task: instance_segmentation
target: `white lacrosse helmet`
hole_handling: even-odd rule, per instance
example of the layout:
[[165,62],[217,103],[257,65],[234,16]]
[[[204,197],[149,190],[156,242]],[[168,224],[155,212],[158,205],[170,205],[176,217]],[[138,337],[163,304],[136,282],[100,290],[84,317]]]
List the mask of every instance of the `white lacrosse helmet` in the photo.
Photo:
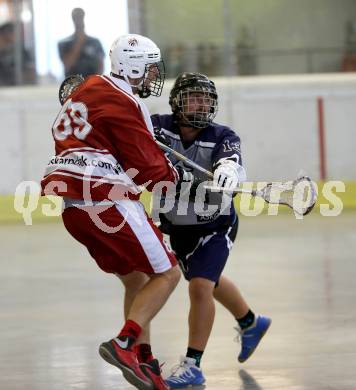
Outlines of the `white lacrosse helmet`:
[[[160,96],[162,91],[165,76],[164,69],[164,65],[161,56],[160,50],[154,42],[148,38],[137,34],[129,34],[118,37],[111,46],[110,54],[111,66],[111,70],[112,74],[122,77],[130,84],[136,88],[140,97],[156,96]],[[132,83],[128,78],[133,79],[143,79],[138,83]]]

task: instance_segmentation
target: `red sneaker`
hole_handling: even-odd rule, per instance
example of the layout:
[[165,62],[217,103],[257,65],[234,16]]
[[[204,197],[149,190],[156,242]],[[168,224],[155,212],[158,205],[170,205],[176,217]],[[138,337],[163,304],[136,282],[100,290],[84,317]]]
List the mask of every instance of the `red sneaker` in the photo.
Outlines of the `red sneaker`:
[[157,359],[152,359],[152,360],[146,363],[142,363],[141,362],[140,367],[142,371],[146,376],[148,378],[151,380],[154,386],[154,390],[169,390],[168,386],[163,379],[161,375],[161,369],[159,363]]
[[117,338],[115,338],[107,342],[102,343],[99,348],[99,353],[102,358],[109,363],[119,368],[122,372],[125,379],[132,385],[141,390],[154,390],[154,386],[150,380],[142,371],[138,362],[136,354],[130,348],[126,349],[125,342]]

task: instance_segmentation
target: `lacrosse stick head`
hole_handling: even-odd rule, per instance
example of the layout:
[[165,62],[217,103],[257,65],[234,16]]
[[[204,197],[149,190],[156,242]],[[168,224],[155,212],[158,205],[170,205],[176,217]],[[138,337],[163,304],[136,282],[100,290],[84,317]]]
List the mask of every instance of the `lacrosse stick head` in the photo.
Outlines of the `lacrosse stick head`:
[[59,100],[62,106],[64,103],[67,99],[74,91],[76,89],[82,84],[84,80],[83,76],[79,74],[75,74],[75,75],[68,76],[62,83],[60,86],[59,91]]
[[296,180],[279,183],[268,183],[261,191],[261,195],[266,202],[274,204],[283,204],[293,209],[293,211],[302,216],[306,215],[312,211],[317,199],[317,190],[316,186],[308,176],[303,176],[296,179]]

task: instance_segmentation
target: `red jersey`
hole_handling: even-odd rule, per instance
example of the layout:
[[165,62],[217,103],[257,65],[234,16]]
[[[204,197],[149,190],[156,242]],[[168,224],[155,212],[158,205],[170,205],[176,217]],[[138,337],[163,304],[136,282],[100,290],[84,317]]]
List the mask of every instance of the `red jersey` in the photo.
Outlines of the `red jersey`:
[[56,155],[51,158],[41,183],[43,195],[57,195],[71,198],[98,201],[109,199],[114,200],[127,198],[135,200],[139,198],[143,184],[150,192],[156,183],[163,181],[177,182],[178,174],[156,143],[153,137],[152,126],[146,106],[133,95],[130,86],[123,80],[106,76],[91,76],[72,93],[61,109],[52,127]]

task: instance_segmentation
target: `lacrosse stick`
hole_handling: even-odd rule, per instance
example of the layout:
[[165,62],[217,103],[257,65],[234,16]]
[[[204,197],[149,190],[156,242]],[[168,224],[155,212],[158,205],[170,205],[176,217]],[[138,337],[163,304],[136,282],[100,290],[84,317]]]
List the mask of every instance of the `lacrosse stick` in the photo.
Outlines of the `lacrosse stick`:
[[80,84],[84,81],[84,79],[81,75],[77,74],[76,74],[69,76],[64,80],[60,86],[59,91],[59,100],[61,104],[62,105],[63,105],[68,96],[76,89],[77,89]]
[[[308,176],[301,176],[295,180],[284,182],[275,182],[269,183],[261,189],[246,189],[238,187],[232,191],[216,186],[210,185],[206,185],[203,187],[211,191],[223,191],[231,193],[244,193],[249,194],[254,197],[262,197],[267,203],[274,204],[280,204],[288,206],[298,214],[303,216],[309,213],[313,208],[316,202],[317,196],[317,190],[315,185]],[[181,161],[203,173],[209,178],[213,179],[213,173],[200,166],[185,156],[166,145],[158,141],[157,142],[161,148],[161,149],[172,154]]]
[[203,173],[209,178],[213,179],[213,173],[212,173],[194,162],[182,154],[178,152],[161,142],[157,140],[156,141],[157,143],[160,147],[164,151],[174,155],[179,160],[184,162],[191,167]]

